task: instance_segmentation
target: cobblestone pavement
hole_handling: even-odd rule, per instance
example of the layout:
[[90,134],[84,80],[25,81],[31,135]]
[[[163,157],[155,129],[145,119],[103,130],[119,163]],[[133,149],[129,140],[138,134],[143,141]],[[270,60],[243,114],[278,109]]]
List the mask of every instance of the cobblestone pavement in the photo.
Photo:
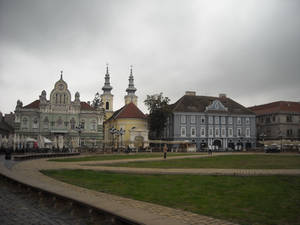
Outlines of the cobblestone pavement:
[[71,209],[66,209],[65,207],[59,208],[54,208],[54,203],[39,200],[37,194],[33,193],[27,193],[23,191],[4,180],[0,179],[0,224],[3,225],[80,225],[91,224],[88,218],[81,218],[71,214]]
[[[191,225],[202,224],[212,224],[216,225],[227,224],[233,224],[233,223],[196,214],[180,210],[149,203],[143,202],[95,191],[64,183],[43,175],[38,171],[45,169],[78,169],[113,170],[119,172],[127,172],[134,169],[133,173],[139,172],[144,173],[170,173],[208,174],[233,175],[263,175],[286,174],[300,175],[300,170],[226,170],[204,169],[157,169],[147,169],[116,167],[118,168],[106,167],[102,161],[100,166],[92,166],[88,164],[99,164],[99,162],[83,162],[77,162],[71,163],[51,162],[46,159],[35,160],[22,162],[8,168],[0,163],[0,173],[4,173],[8,176],[39,188],[71,198],[92,205],[97,208],[103,209],[109,212],[113,212],[123,217],[132,219],[143,224],[156,225],[182,225],[187,224]],[[112,162],[124,162],[133,160],[115,160]],[[201,155],[187,157],[208,157]],[[152,159],[144,159],[147,160],[154,160]]]

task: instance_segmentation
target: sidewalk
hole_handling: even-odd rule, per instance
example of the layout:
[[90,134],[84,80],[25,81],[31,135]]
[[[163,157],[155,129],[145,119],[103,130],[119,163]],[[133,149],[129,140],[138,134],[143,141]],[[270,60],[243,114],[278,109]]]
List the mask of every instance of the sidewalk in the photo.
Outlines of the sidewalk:
[[75,166],[68,163],[60,163],[50,162],[45,159],[36,160],[21,162],[16,164],[10,168],[6,168],[2,159],[0,166],[0,173],[29,185],[79,201],[91,205],[95,207],[118,215],[122,217],[130,219],[141,224],[154,225],[181,225],[185,224],[194,225],[206,225],[211,224],[218,225],[233,224],[233,223],[196,214],[189,212],[140,201],[125,198],[91,190],[61,182],[46,176],[40,173],[39,170],[45,169],[80,168],[80,165]]
[[[163,160],[160,158],[148,158],[144,159],[133,159],[87,162],[74,162],[70,163],[54,162],[47,161],[47,159],[43,159],[21,162],[13,164],[0,160],[0,173],[29,185],[35,186],[44,190],[68,197],[118,215],[135,221],[141,224],[158,225],[176,225],[187,224],[191,225],[202,224],[212,224],[216,225],[227,224],[234,224],[229,222],[175,209],[154,204],[125,198],[113,195],[102,193],[61,182],[41,174],[38,170],[49,169],[86,169],[93,170],[132,173],[153,174],[157,173],[164,174],[189,174],[212,175],[237,175],[241,176],[264,175],[300,175],[300,170],[265,170],[221,169],[162,169],[140,168],[114,167],[105,166],[105,164],[110,163],[137,161]],[[172,157],[172,159],[178,158],[207,157],[207,155],[195,155],[193,156],[184,156]]]

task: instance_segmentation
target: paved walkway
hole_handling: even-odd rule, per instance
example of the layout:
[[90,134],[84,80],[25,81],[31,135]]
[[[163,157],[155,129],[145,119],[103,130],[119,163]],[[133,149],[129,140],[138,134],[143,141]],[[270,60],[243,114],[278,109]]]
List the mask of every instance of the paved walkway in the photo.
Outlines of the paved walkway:
[[[95,170],[140,173],[161,173],[184,174],[198,174],[243,175],[264,175],[285,174],[300,175],[300,170],[238,170],[216,169],[148,169],[116,167],[109,167],[102,165],[110,162],[75,162],[69,163],[51,162],[46,159],[35,160],[18,163],[13,166],[8,166],[1,162],[0,169],[1,173],[30,185],[80,201],[87,203],[104,210],[115,213],[123,217],[132,219],[142,224],[157,225],[178,225],[187,224],[191,225],[202,224],[212,224],[216,225],[227,224],[234,224],[229,222],[176,209],[139,201],[102,193],[61,182],[41,174],[38,170],[49,169],[91,169]],[[133,161],[131,158],[130,160],[113,160],[113,162],[124,162]],[[207,157],[207,155],[197,155],[195,156],[185,156],[188,157]],[[144,159],[142,160],[162,160],[157,158],[152,159]],[[90,166],[95,163],[100,164],[99,166]],[[135,159],[134,161],[141,161],[141,159]],[[181,156],[175,158],[184,158]]]

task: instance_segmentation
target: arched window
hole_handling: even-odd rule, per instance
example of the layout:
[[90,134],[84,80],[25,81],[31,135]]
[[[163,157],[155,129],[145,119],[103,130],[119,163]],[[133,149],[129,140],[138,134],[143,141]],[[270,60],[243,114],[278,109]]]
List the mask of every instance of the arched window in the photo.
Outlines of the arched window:
[[91,122],[91,130],[96,130],[96,122],[97,121],[93,120]]
[[106,110],[109,110],[109,102],[106,102]]
[[28,126],[28,119],[25,117],[23,117],[22,122],[22,127],[23,127],[27,128]]
[[35,117],[33,120],[33,128],[36,129],[38,128],[38,119]]
[[60,116],[59,119],[55,122],[57,122],[57,125],[58,127],[62,126],[63,122]]
[[45,117],[43,123],[44,121],[44,129],[48,129],[49,127],[49,122],[48,117]]
[[75,123],[76,123],[74,118],[73,117],[70,121],[70,125],[72,130],[76,129],[75,128]]
[[81,129],[85,129],[85,122],[86,121],[82,120],[80,125]]

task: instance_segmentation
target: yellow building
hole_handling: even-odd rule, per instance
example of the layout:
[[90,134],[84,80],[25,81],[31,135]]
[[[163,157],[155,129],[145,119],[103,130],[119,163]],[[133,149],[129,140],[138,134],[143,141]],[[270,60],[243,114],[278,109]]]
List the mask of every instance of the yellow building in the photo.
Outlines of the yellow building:
[[128,146],[131,148],[140,148],[140,147],[144,148],[148,146],[148,128],[146,116],[141,112],[135,104],[131,102],[115,112],[108,120],[104,122],[105,138],[105,147],[122,148],[127,148]]
[[[129,85],[126,90],[127,94],[124,98],[125,102],[125,106],[114,112],[104,123],[104,136],[105,148],[126,148],[128,147],[137,149],[141,147],[144,148],[148,146],[148,126],[147,119],[143,112],[137,107],[137,97],[134,92],[137,90],[134,86],[134,80],[131,66],[129,80]],[[107,89],[103,90],[105,91],[109,89],[109,95],[111,86],[107,84],[109,82],[106,82]],[[112,99],[108,104],[108,106],[112,106]],[[108,113],[112,112],[108,108]]]

